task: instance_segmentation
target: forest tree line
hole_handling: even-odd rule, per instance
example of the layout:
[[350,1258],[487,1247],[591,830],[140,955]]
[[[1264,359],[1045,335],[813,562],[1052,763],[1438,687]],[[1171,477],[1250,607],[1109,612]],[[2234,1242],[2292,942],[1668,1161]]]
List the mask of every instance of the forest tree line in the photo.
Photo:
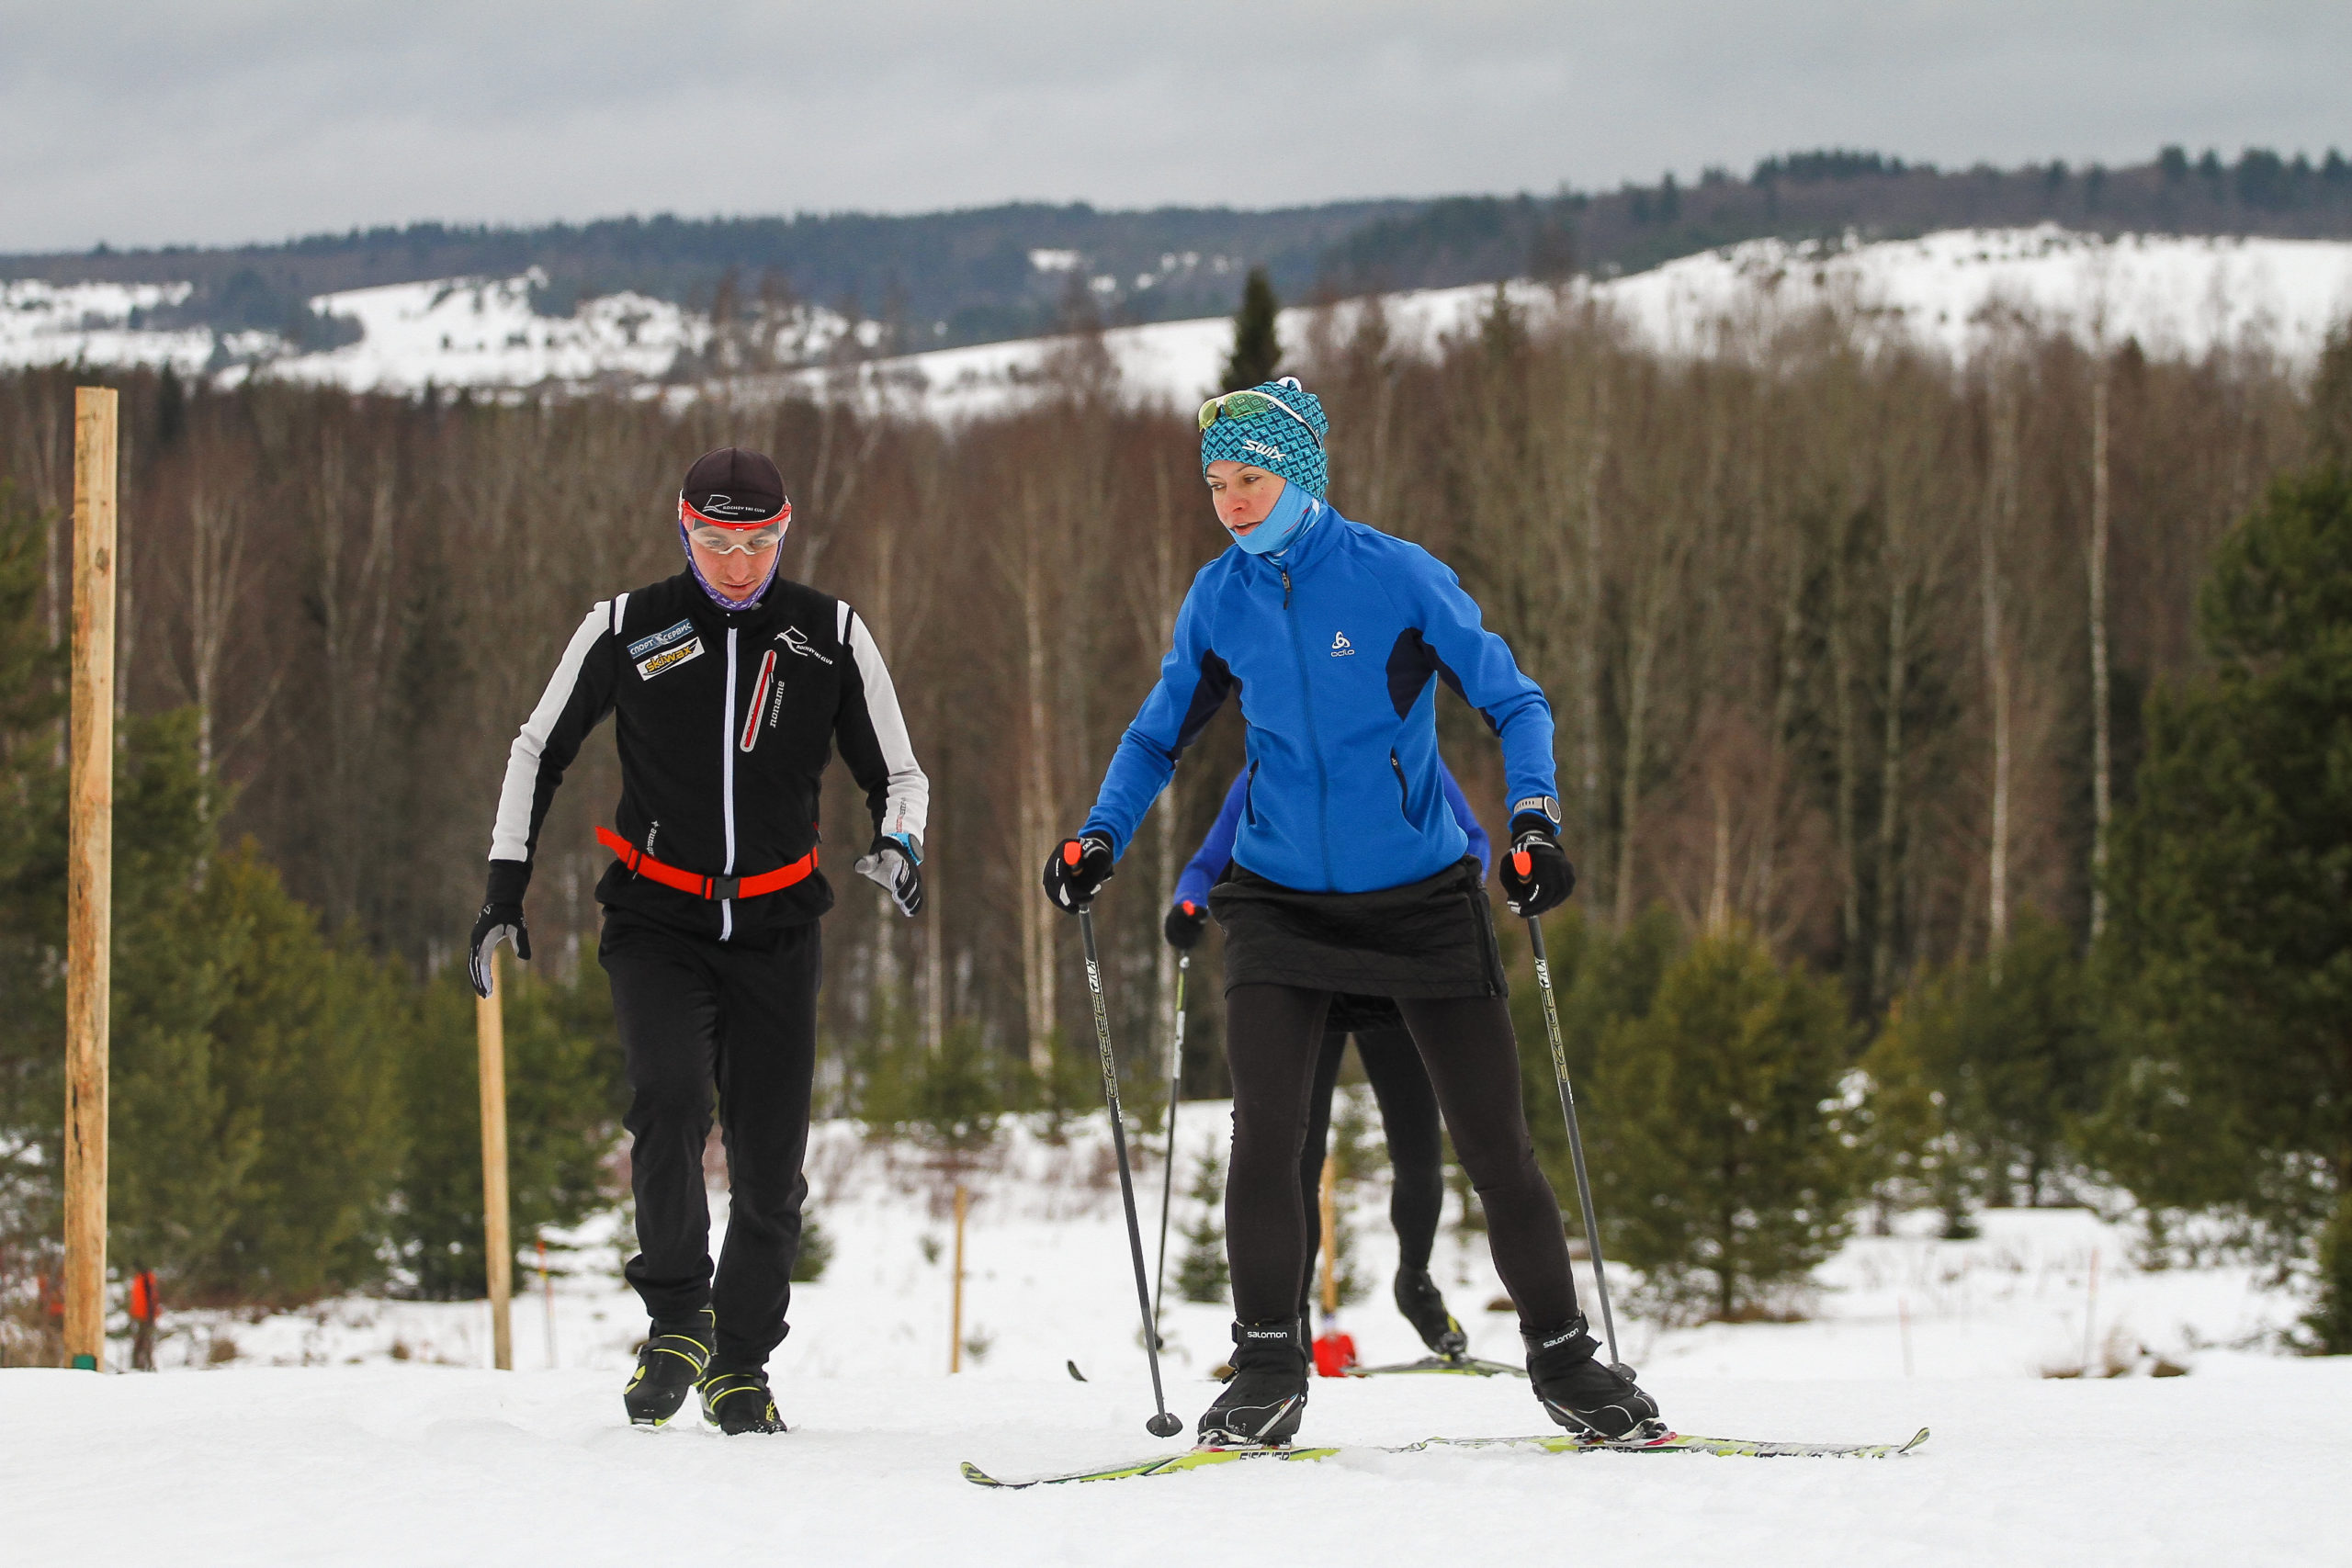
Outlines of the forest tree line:
[[[1769,329],[1727,320],[1707,357],[1662,358],[1584,307],[1532,321],[1498,299],[1475,330],[1430,360],[1393,351],[1377,309],[1329,313],[1285,355],[1331,411],[1332,500],[1345,513],[1423,543],[1450,563],[1552,698],[1579,913],[1554,938],[1582,1060],[1625,1110],[1603,1191],[1645,1190],[1687,1121],[1612,1083],[1606,1053],[1670,1064],[1740,1034],[1845,1155],[1809,1177],[1793,1145],[1778,1257],[1826,1246],[1862,1201],[2053,1201],[2117,1163],[2087,1132],[2133,1051],[2100,1021],[2128,1012],[2096,976],[2159,691],[2200,689],[2227,666],[2199,611],[2222,542],[2324,449],[2345,351],[2314,386],[2254,347],[2179,361],[1995,322],[1964,365],[1829,313]],[[589,604],[678,570],[673,491],[699,451],[739,443],[775,456],[796,504],[783,570],[855,604],[881,643],[934,792],[923,917],[900,922],[845,867],[866,836],[862,805],[836,769],[823,812],[833,883],[820,1103],[832,1111],[967,1132],[1006,1109],[1081,1110],[1091,1093],[1072,933],[1035,886],[1043,849],[1080,821],[1117,736],[1149,684],[1186,582],[1226,542],[1206,507],[1188,412],[1136,405],[1084,337],[1069,340],[1033,403],[948,428],[837,400],[394,398],[255,383],[227,393],[125,375],[121,645],[126,769],[153,777],[155,856],[125,905],[156,899],[153,995],[203,1013],[152,1025],[173,1047],[171,1158],[139,1148],[119,1102],[117,1159],[156,1161],[150,1248],[218,1293],[291,1296],[355,1284],[460,1289],[469,1243],[454,1220],[419,1252],[433,1183],[462,1212],[466,1097],[469,1077],[456,976],[508,743]],[[0,378],[0,467],[17,579],[0,716],[16,800],[7,929],[6,1288],[38,1269],[54,1150],[57,707],[74,373]],[[618,793],[614,757],[600,739],[582,753],[546,827],[530,905],[551,1084],[547,1175],[517,1183],[542,1220],[580,1213],[614,1131],[613,1058],[594,967],[596,825]],[[1238,716],[1223,715],[1187,758],[1102,901],[1114,1023],[1148,1116],[1174,976],[1159,915],[1241,755]],[[2054,1046],[2098,1032],[2087,1085],[2040,1096],[2054,1133],[1962,1115],[1987,1077],[1971,1055],[2016,1043],[1968,1007],[2040,1007]],[[343,1205],[255,1269],[271,1244],[191,1228],[180,1151],[245,1149],[216,1211],[254,1226],[305,1180]],[[1652,1250],[1724,1312],[1788,1271],[1734,1258],[1771,1224],[1738,1219],[1711,1240],[1697,1212]],[[2282,1257],[2304,1257],[2351,1170],[2314,1131],[2283,1164]],[[1501,827],[1498,758],[1483,722],[1449,699],[1439,719],[1446,756],[1491,829]],[[365,1113],[347,1137],[274,1143],[306,1094]],[[1186,1092],[1223,1088],[1217,1009],[1196,1007]],[[309,1057],[247,1083],[271,1047],[352,1061],[341,1089]],[[207,1001],[198,974],[308,1000]],[[1549,1066],[1530,1012],[1531,1095],[1549,1094]],[[1192,994],[1218,995],[1214,942]],[[2223,1179],[2181,1200],[2228,1207]]]

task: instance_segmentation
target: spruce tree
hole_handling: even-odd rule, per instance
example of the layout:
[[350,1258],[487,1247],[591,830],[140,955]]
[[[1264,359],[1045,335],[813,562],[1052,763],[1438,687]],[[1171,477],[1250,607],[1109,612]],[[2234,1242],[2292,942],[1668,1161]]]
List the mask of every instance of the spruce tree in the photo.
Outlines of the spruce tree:
[[2220,547],[2199,602],[2199,633],[2214,675],[2158,695],[2150,705],[2149,741],[2133,806],[2119,817],[2109,886],[2112,918],[2101,957],[2117,1006],[2116,1029],[2143,1053],[2117,1076],[2099,1145],[2109,1168],[2150,1205],[2220,1209],[2245,1217],[2284,1255],[2317,1252],[2325,1264],[2312,1325],[2322,1349],[2352,1353],[2352,1060],[2344,1050],[2345,1019],[2352,1014],[2352,904],[2346,897],[2352,809],[2352,476],[2335,466],[2281,480]]
[[1234,345],[1223,370],[1220,390],[1229,391],[1247,389],[1272,379],[1279,366],[1282,353],[1277,332],[1279,304],[1264,267],[1256,267],[1249,272],[1239,307],[1234,318]]
[[1618,1190],[1644,1197],[1603,1206],[1610,1254],[1644,1271],[1657,1304],[1730,1319],[1761,1304],[1771,1288],[1798,1281],[1841,1243],[1859,1170],[1838,1111],[1847,1055],[1845,1010],[1835,984],[1780,966],[1752,935],[1737,931],[1700,940],[1666,971],[1647,1016],[1617,1023],[1603,1041],[1592,1118],[1612,1129],[1608,1158]]
[[1204,1153],[1200,1158],[1187,1197],[1197,1207],[1196,1218],[1182,1232],[1187,1247],[1178,1264],[1177,1289],[1183,1300],[1214,1305],[1226,1301],[1230,1281],[1229,1269],[1221,1223],[1223,1190],[1222,1172],[1214,1157]]

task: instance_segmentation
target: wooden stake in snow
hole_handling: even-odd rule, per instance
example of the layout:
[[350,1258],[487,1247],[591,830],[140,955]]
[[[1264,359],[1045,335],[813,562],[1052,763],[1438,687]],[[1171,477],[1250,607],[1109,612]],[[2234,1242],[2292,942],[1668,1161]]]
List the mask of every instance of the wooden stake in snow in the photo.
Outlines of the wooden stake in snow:
[[2085,1337],[2081,1378],[2086,1379],[2093,1378],[2096,1336],[2096,1315],[2099,1262],[2099,1249],[2094,1248],[2089,1265]]
[[545,1241],[542,1237],[537,1240],[537,1258],[543,1296],[547,1368],[551,1371],[558,1369],[555,1307],[551,1280],[547,1265],[547,1252]]
[[482,1145],[486,1263],[492,1315],[493,1363],[497,1370],[512,1371],[511,1301],[513,1258],[510,1227],[505,1089],[504,1085],[501,973],[503,953],[493,949],[491,966],[491,994],[478,999],[477,1017]]
[[69,754],[69,832],[64,1152],[64,1348],[72,1367],[103,1371],[105,1348],[114,685],[117,570],[118,396],[110,388],[76,388]]
[[1336,1192],[1337,1165],[1335,1154],[1327,1153],[1320,1179],[1319,1204],[1322,1235],[1322,1253],[1320,1262],[1320,1294],[1323,1312],[1328,1318],[1336,1314],[1339,1303],[1335,1263],[1338,1237],[1336,1216]]
[[963,1297],[965,1275],[965,1237],[968,1199],[967,1189],[959,1181],[954,1190],[955,1232],[952,1295],[950,1374],[959,1373],[962,1345]]

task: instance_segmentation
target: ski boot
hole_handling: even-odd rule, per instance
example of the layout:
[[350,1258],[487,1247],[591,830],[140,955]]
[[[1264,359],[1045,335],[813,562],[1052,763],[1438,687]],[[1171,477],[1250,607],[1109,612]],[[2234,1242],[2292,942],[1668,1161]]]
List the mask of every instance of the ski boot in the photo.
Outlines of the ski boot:
[[659,1427],[673,1416],[706,1372],[715,1345],[715,1320],[712,1309],[706,1308],[687,1318],[667,1323],[652,1321],[623,1394],[630,1424]]
[[1439,1287],[1426,1269],[1400,1269],[1394,1281],[1394,1297],[1397,1309],[1433,1353],[1450,1361],[1460,1359],[1467,1352],[1467,1334],[1447,1309]]
[[1232,1332],[1236,1348],[1232,1359],[1233,1371],[1223,1391],[1198,1420],[1196,1442],[1206,1447],[1285,1446],[1300,1426],[1308,1389],[1308,1355],[1298,1319],[1252,1325],[1235,1322]]
[[1634,1383],[1630,1369],[1602,1363],[1581,1313],[1563,1327],[1543,1334],[1521,1334],[1528,1350],[1528,1372],[1536,1394],[1548,1415],[1561,1427],[1610,1441],[1636,1441],[1664,1433],[1656,1401]]
[[729,1436],[751,1433],[772,1434],[788,1431],[774,1403],[764,1369],[747,1371],[713,1371],[700,1382],[702,1409],[705,1421]]

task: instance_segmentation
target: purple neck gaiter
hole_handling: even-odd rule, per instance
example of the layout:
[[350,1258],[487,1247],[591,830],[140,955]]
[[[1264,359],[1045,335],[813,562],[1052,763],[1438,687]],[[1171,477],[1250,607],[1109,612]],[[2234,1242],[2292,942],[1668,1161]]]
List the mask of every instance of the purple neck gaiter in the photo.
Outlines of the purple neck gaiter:
[[685,552],[690,570],[708,598],[724,612],[738,613],[757,607],[773,581],[781,559],[780,547],[768,576],[747,599],[737,601],[727,598],[703,576],[694,558],[684,525],[682,521],[679,529],[682,548]]

